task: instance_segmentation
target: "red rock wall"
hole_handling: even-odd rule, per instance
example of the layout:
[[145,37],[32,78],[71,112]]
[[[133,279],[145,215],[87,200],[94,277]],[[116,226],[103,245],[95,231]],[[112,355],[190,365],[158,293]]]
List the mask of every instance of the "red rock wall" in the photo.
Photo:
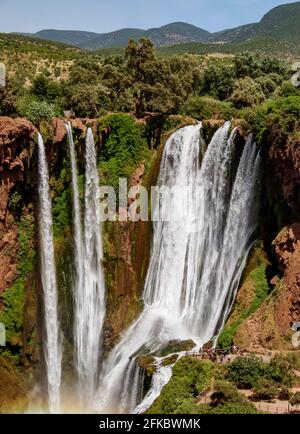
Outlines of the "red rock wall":
[[16,258],[18,250],[18,244],[17,227],[12,216],[8,210],[8,204],[10,193],[17,183],[24,181],[25,173],[29,166],[30,162],[30,146],[37,132],[35,128],[30,122],[25,119],[14,119],[7,117],[0,117],[0,292],[11,286],[14,280],[16,273]]

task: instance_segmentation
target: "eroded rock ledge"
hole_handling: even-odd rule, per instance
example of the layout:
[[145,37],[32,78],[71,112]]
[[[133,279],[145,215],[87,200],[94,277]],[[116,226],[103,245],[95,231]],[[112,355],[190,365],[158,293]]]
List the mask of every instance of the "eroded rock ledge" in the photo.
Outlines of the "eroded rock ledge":
[[284,334],[294,322],[299,322],[300,316],[300,224],[299,222],[284,228],[278,235],[273,244],[273,249],[278,263],[283,276],[283,284],[281,290],[278,295],[275,306],[275,315],[276,323],[282,334]]

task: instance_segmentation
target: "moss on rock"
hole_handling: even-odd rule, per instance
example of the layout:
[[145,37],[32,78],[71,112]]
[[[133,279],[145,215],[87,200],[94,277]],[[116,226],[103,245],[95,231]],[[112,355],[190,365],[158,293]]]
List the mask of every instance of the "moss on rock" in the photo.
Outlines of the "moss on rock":
[[158,351],[157,354],[158,355],[162,357],[166,356],[170,354],[184,352],[190,351],[196,347],[195,341],[191,340],[182,341],[180,340],[174,340],[172,341],[171,341],[165,346]]
[[160,396],[153,404],[147,412],[149,414],[175,414],[177,410],[186,400],[195,399],[199,394],[202,391],[211,384],[213,372],[213,364],[209,361],[203,361],[190,357],[184,357],[179,360],[174,367],[172,377],[169,383],[164,388]]
[[6,357],[0,356],[0,413],[20,413],[26,410],[28,404],[26,396],[26,388],[21,376],[16,367],[12,365]]

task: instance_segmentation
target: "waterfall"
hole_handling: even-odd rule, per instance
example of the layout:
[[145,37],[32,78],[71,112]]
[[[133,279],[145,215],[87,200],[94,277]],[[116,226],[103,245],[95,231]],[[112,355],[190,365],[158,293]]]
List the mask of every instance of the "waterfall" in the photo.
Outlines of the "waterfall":
[[61,363],[62,355],[60,330],[58,316],[57,304],[58,300],[57,295],[57,290],[56,273],[54,257],[54,248],[52,226],[52,218],[51,201],[49,187],[49,176],[45,149],[42,136],[38,134],[38,154],[39,158],[38,162],[39,176],[39,203],[40,201],[39,218],[40,251],[41,273],[41,280],[43,291],[44,307],[45,329],[45,335],[43,341],[43,348],[46,367],[48,397],[49,413],[58,413],[60,408]]
[[74,249],[75,275],[73,281],[74,305],[74,331],[75,365],[78,377],[78,393],[81,405],[88,409],[94,394],[98,379],[101,354],[102,331],[105,314],[105,285],[102,265],[103,255],[102,230],[100,220],[100,200],[99,181],[94,140],[92,130],[88,129],[86,141],[86,175],[84,205],[84,230],[82,230],[80,197],[79,196],[77,168],[74,143],[70,124],[66,125],[70,150],[72,173],[73,205]]
[[70,153],[72,176],[73,222],[73,243],[75,272],[72,280],[73,286],[74,308],[74,318],[73,322],[74,334],[74,343],[75,365],[78,377],[78,396],[80,396],[81,386],[85,379],[84,376],[84,364],[85,356],[83,342],[83,338],[84,318],[81,311],[82,307],[82,301],[84,285],[84,246],[82,230],[81,209],[78,181],[78,174],[75,147],[72,130],[70,122],[65,124],[67,132]]
[[122,393],[120,401],[120,409],[122,413],[127,413],[137,406],[137,403],[142,401],[143,397],[144,372],[139,366],[136,358],[132,358],[126,373],[125,376],[122,387]]
[[[145,308],[142,314],[123,336],[120,343],[113,349],[106,362],[101,373],[99,391],[96,397],[96,407],[104,411],[113,413],[122,411],[122,396],[127,393],[129,397],[128,401],[127,412],[132,412],[139,403],[138,399],[140,391],[133,383],[127,391],[123,389],[125,374],[132,368],[131,357],[142,349],[144,353],[155,351],[163,344],[167,344],[170,340],[180,338],[189,339],[190,336],[179,318],[179,311],[178,307],[185,266],[185,246],[187,235],[184,229],[185,225],[182,221],[169,222],[155,222],[154,227],[153,247],[144,294]],[[159,185],[166,185],[170,187],[176,184],[183,187],[193,182],[194,176],[200,169],[200,142],[201,124],[195,127],[191,126],[179,130],[167,141],[162,159],[159,180]],[[168,202],[162,200],[156,212],[166,216],[168,209]],[[161,295],[154,298],[150,296],[152,285],[156,285],[155,291]]]
[[[202,342],[206,342],[216,335],[223,326],[231,309],[253,240],[256,227],[258,178],[260,163],[260,157],[251,136],[247,139],[233,184],[231,178],[236,130],[233,131],[227,144],[224,140],[214,140],[203,161],[198,183],[203,187],[198,190],[200,196],[198,203],[204,212],[197,223],[197,235],[190,240],[187,258],[187,274],[183,312],[183,317],[191,334],[199,336]],[[229,127],[224,125],[224,131]]]
[[158,397],[160,396],[161,392],[164,387],[170,380],[172,376],[172,366],[161,366],[153,376],[152,385],[149,391],[142,402],[135,408],[134,413],[137,414],[142,414],[147,411]]
[[[235,143],[236,129],[229,135],[230,123],[226,122],[214,135],[201,164],[201,125],[186,127],[174,133],[166,143],[162,159],[159,177],[159,186],[176,187],[187,193],[182,197],[172,194],[173,201],[158,198],[154,214],[154,231],[152,252],[143,297],[146,306],[140,317],[124,334],[120,342],[112,351],[104,365],[100,378],[100,385],[96,397],[95,408],[108,412],[124,412],[124,396],[128,398],[127,412],[145,411],[158,395],[170,377],[170,369],[159,368],[153,379],[152,389],[147,395],[144,402],[140,405],[140,391],[138,381],[123,381],[129,376],[134,379],[132,358],[140,354],[151,354],[171,340],[193,339],[200,347],[218,334],[231,308],[253,239],[256,227],[256,196],[260,157],[250,136],[247,141],[239,161],[237,172],[234,173],[237,150]],[[167,215],[180,216],[184,209],[185,215],[181,218],[166,219]]]

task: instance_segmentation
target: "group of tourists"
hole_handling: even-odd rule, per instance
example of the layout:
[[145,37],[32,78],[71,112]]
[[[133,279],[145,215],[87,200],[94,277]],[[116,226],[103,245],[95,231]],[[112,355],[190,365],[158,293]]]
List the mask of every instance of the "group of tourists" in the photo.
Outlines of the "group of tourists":
[[205,348],[204,347],[198,355],[199,356],[203,359],[209,360],[213,362],[224,363],[230,363],[232,360],[233,356],[235,356],[242,355],[242,351],[240,347],[236,345],[233,346],[225,349]]

